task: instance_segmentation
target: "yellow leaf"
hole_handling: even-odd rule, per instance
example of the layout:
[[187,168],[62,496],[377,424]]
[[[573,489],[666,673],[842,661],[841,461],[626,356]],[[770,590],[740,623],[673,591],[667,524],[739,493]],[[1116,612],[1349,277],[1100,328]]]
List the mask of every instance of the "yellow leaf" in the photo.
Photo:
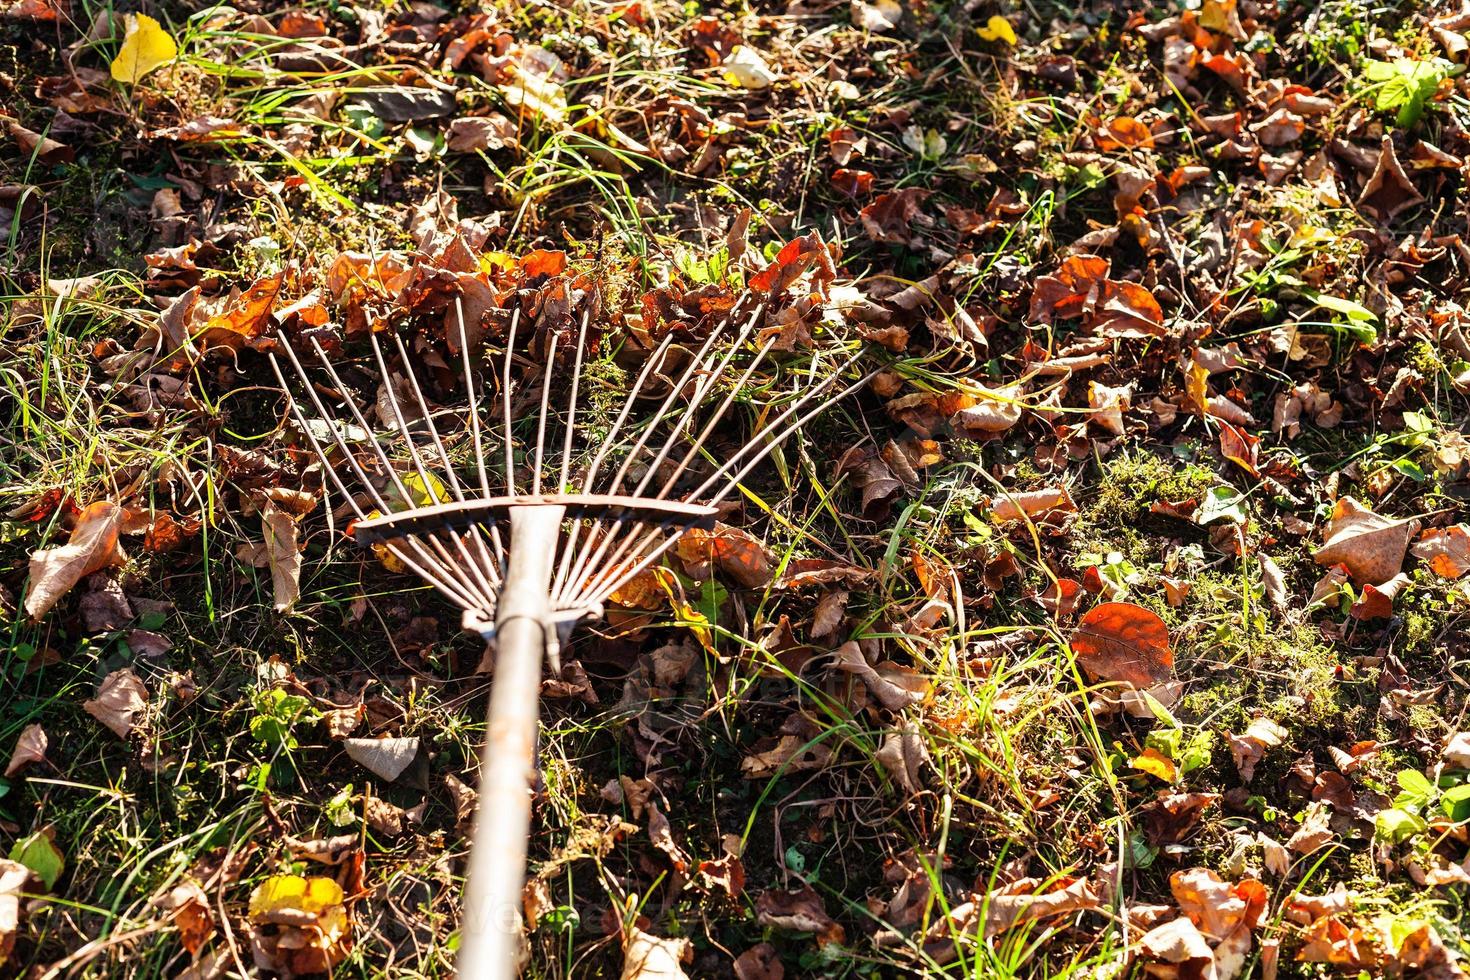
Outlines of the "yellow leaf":
[[1173,761],[1156,749],[1150,747],[1145,749],[1143,753],[1132,760],[1130,764],[1133,768],[1152,775],[1165,782],[1172,783],[1177,779],[1177,770]]
[[1013,46],[1017,43],[1018,38],[1011,24],[1003,17],[997,15],[989,18],[986,26],[977,28],[976,32],[982,40],[991,41],[999,40]]
[[344,900],[344,894],[339,884],[331,878],[319,877],[307,878],[295,875],[279,875],[269,878],[254,890],[250,898],[249,915],[253,922],[268,922],[272,916],[282,912],[301,912],[318,915],[342,904]]
[[160,25],[156,19],[146,15],[128,15],[125,38],[117,56],[110,65],[112,79],[129,84],[135,84],[151,71],[174,60],[177,55],[177,46],[174,40]]

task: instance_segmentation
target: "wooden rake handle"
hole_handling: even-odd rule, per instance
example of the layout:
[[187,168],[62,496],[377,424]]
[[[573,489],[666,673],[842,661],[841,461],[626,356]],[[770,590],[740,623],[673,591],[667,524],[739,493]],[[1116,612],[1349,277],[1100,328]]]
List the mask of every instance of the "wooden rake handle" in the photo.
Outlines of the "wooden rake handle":
[[482,749],[479,802],[469,859],[458,961],[458,975],[465,980],[512,980],[518,972],[521,909],[531,814],[531,783],[534,778],[540,685],[547,645],[552,642],[550,588],[564,507],[553,503],[511,507],[509,511],[511,538],[504,580],[497,605],[495,637],[497,648],[485,743]]

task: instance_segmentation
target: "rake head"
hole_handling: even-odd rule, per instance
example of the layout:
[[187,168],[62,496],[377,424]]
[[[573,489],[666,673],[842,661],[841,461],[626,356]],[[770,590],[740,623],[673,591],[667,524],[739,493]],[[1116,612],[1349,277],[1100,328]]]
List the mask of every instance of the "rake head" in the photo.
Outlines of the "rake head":
[[[625,394],[603,377],[608,355],[588,352],[603,336],[592,328],[596,296],[585,295],[579,315],[544,316],[527,327],[518,309],[509,314],[500,363],[464,341],[444,359],[433,344],[410,346],[398,332],[370,333],[361,362],[344,359],[340,348],[312,330],[280,341],[271,361],[284,390],[290,373],[306,396],[287,400],[300,429],[354,515],[353,536],[385,550],[461,606],[464,626],[495,642],[497,651],[481,777],[481,803],[469,865],[461,935],[460,976],[497,980],[514,976],[520,937],[517,916],[526,855],[542,657],[559,673],[557,653],[562,636],[655,562],[691,527],[713,528],[720,505],[759,463],[822,409],[866,383],[871,374],[846,384],[862,345],[798,354],[783,350],[781,330],[761,328],[762,306],[740,306],[701,335],[668,332],[650,348]],[[455,299],[460,339],[466,338],[463,310]]]
[[[689,528],[712,528],[720,505],[758,464],[817,413],[864,382],[841,385],[861,351],[807,354],[776,363],[779,334],[757,329],[763,311],[758,305],[717,322],[703,338],[665,334],[647,355],[619,408],[609,411],[607,382],[584,378],[594,310],[591,302],[563,328],[525,330],[519,309],[511,313],[500,364],[461,344],[452,382],[444,382],[446,361],[412,350],[399,333],[369,334],[365,381],[360,367],[344,367],[337,346],[308,331],[293,342],[284,336],[271,359],[283,388],[293,374],[307,397],[289,399],[294,418],[355,517],[354,540],[382,547],[464,609],[465,627],[492,636],[507,560],[506,526],[513,509],[534,506],[562,508],[563,532],[549,544],[557,553],[550,595],[552,617],[563,625],[599,615],[607,598],[651,565]],[[545,347],[540,363],[516,348],[529,333]],[[736,405],[757,416],[746,431],[732,417]],[[596,418],[588,420],[589,387],[595,386]],[[354,392],[375,384],[371,407]]]

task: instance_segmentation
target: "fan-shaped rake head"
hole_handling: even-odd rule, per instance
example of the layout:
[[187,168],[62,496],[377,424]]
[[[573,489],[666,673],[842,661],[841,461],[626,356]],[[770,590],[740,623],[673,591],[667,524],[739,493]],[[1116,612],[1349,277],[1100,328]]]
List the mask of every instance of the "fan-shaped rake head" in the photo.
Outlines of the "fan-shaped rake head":
[[[283,387],[293,374],[307,397],[289,402],[296,421],[356,518],[352,533],[359,543],[380,545],[463,608],[466,627],[492,634],[507,558],[506,526],[513,510],[531,506],[560,507],[564,521],[556,541],[537,543],[557,549],[550,595],[553,617],[564,623],[599,614],[604,600],[651,565],[690,527],[712,528],[719,506],[760,462],[825,407],[859,387],[866,378],[844,385],[862,352],[856,349],[811,353],[777,363],[779,334],[757,330],[763,310],[757,306],[717,322],[703,338],[682,338],[671,330],[648,353],[617,410],[604,412],[586,429],[588,385],[585,373],[593,312],[589,302],[568,327],[540,332],[547,353],[539,366],[517,352],[526,332],[519,311],[511,313],[502,360],[495,370],[466,344],[457,351],[457,408],[447,408],[429,394],[422,353],[415,353],[398,333],[373,333],[367,338],[369,383],[378,385],[371,409],[354,393],[337,347],[308,332],[293,342],[284,337],[272,362]],[[754,409],[756,422],[734,440],[736,405]],[[519,361],[529,376],[516,377]]]
[[[737,308],[702,335],[668,332],[650,348],[623,398],[591,368],[589,349],[602,333],[593,329],[594,297],[585,297],[580,315],[528,328],[518,309],[510,314],[499,367],[464,342],[451,352],[455,369],[431,345],[411,347],[398,332],[370,333],[361,362],[344,359],[342,348],[309,331],[294,340],[283,335],[271,361],[285,391],[291,375],[306,397],[288,399],[294,419],[353,514],[355,539],[384,549],[463,608],[465,626],[495,641],[497,652],[481,778],[481,801],[467,876],[459,967],[461,976],[498,980],[514,976],[519,936],[517,914],[526,856],[541,659],[548,657],[555,672],[560,635],[652,565],[691,527],[713,527],[720,505],[763,460],[825,407],[861,387],[872,374],[851,381],[861,344],[795,354],[781,350],[781,331],[761,329],[762,307]],[[534,358],[517,347],[528,335],[544,356]],[[466,339],[463,310],[455,300],[460,339]],[[371,409],[357,392],[376,388]],[[735,422],[740,414],[755,416],[750,426]]]

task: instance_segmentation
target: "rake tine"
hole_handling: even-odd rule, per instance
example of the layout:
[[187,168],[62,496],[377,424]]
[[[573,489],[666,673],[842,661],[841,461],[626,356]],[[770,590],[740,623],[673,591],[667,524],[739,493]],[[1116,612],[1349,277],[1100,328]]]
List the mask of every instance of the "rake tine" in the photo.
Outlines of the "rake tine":
[[470,428],[474,455],[483,494],[487,498],[491,494],[482,443],[482,434],[478,408],[478,400],[473,380],[472,362],[470,352],[467,332],[464,325],[462,299],[456,295],[455,302],[456,314],[460,324],[461,350],[469,413]]
[[515,496],[515,481],[511,409],[511,385],[510,372],[520,312],[518,308],[513,311],[507,337],[502,384],[505,445],[506,485],[508,495]]
[[[706,357],[715,342],[730,322],[728,317],[711,330],[710,334],[671,389],[649,423],[644,429],[618,470],[609,489],[610,494],[619,492],[628,471],[656,429],[661,424],[670,408],[690,380],[703,365]],[[692,410],[696,403],[696,398],[689,398],[687,402],[685,413]]]
[[[382,512],[390,512],[386,503],[378,493],[334,424],[290,345],[283,340],[281,345],[314,405],[326,424],[338,449],[343,453],[358,480]],[[458,604],[467,609],[478,604],[453,582],[448,567],[427,553],[419,542],[412,542],[417,560],[411,559],[391,542],[388,547],[405,565],[441,590]],[[366,516],[335,469],[325,464],[326,455],[295,400],[290,397],[286,381],[275,355],[271,354],[269,359],[295,416],[313,449],[324,462],[324,468],[360,519]]]
[[[407,446],[414,467],[432,504],[437,506],[445,502],[438,488],[438,481],[425,467],[421,454],[409,428],[393,388],[392,380],[376,331],[370,335],[371,345],[382,377],[393,419]],[[460,555],[464,567],[472,573],[487,598],[493,599],[497,591],[498,576],[492,568],[482,568],[480,562],[470,554],[464,542],[465,535],[452,535],[447,536]],[[427,416],[427,408],[419,391],[419,401]],[[405,493],[405,501],[412,504],[414,500]]]
[[[656,527],[637,541],[633,540],[648,524],[639,521],[632,532],[633,537],[623,543],[612,556],[604,559],[601,554],[590,564],[601,567],[601,571],[586,577],[567,604],[591,604],[594,598],[605,597],[648,567],[674,543],[671,539],[666,547],[658,547],[649,553],[656,557],[640,559],[629,573],[619,575],[615,580],[608,578],[616,571],[626,555],[644,550],[657,541],[662,528]],[[829,405],[831,401],[824,401],[783,428],[778,435],[759,442],[753,440],[740,450],[703,484],[690,495],[690,499],[703,500],[706,492],[733,466],[753,450],[758,450],[708,503],[713,506],[723,500],[745,476],[790,435]],[[810,388],[791,406],[765,427],[767,433],[781,425],[792,415],[831,386],[861,355],[860,350],[828,377]],[[877,373],[876,369],[845,388],[834,400],[839,399],[857,390]],[[617,581],[611,589],[606,587],[606,581]]]
[[722,465],[691,494],[691,499],[704,500],[704,495],[726,473],[741,462],[741,457],[758,450],[727,483],[720,493],[709,500],[712,505],[720,502],[742,479],[786,438],[827,407],[829,403],[856,391],[869,381],[881,369],[876,369],[851,384],[833,399],[825,400],[782,429],[778,436],[755,441],[778,426],[812,400],[822,395],[840,379],[843,373],[863,355],[860,349],[829,375],[810,388],[791,405],[767,425],[761,433],[752,434],[751,440]]
[[[620,437],[622,429],[655,365],[666,353],[673,340],[673,333],[668,333],[663,339],[643,365],[601,447],[593,459],[583,480],[582,493],[591,493],[602,465]],[[602,524],[600,519],[573,522],[568,540],[562,554],[554,581],[554,591],[559,595],[566,584],[574,556],[580,561],[584,554],[578,543],[583,526],[587,529],[587,539],[589,543]]]
[[[655,495],[655,499],[665,499],[670,490],[687,471],[707,440],[722,420],[728,409],[760,363],[774,346],[777,339],[773,336],[759,351],[748,367],[731,387],[721,403],[663,485]],[[636,493],[641,494],[646,487],[641,483]]]
[[[415,372],[410,368],[406,348],[400,335],[395,332],[393,336],[400,358],[405,367],[405,374],[440,460],[444,466],[450,490],[458,501],[464,502],[465,498],[454,468],[435,424]],[[498,589],[501,578],[496,560],[492,559],[485,547],[482,532],[476,527],[461,536],[475,544],[478,555],[475,560],[488,578],[487,589],[492,593]],[[395,417],[412,451],[421,476],[427,487],[433,489],[429,477],[424,471],[410,433],[389,384],[388,391]],[[381,352],[378,350],[378,361],[386,379],[387,375]],[[378,347],[374,334],[374,347],[376,352]]]
[[[404,502],[411,502],[413,498],[384,451],[375,438],[371,439],[372,447]],[[311,338],[312,345],[327,374],[339,390],[346,387],[336,370],[315,338]],[[437,553],[444,562],[446,571],[453,569],[458,563],[451,556],[441,541],[435,537],[431,537],[426,541],[430,548]],[[364,431],[371,433],[373,428],[353,398],[344,398],[353,417]],[[495,593],[491,590],[478,597],[478,601],[470,603],[486,610],[494,609]],[[376,499],[385,514],[393,512],[380,497]],[[468,589],[466,594],[474,596],[473,589]],[[426,482],[427,488],[432,495],[432,486]]]
[[570,469],[581,373],[584,361],[585,345],[591,313],[590,305],[584,310],[581,320],[577,339],[567,411],[566,429],[564,438],[562,462],[558,483],[557,492],[565,492],[570,478]]
[[[685,429],[693,420],[696,410],[705,397],[715,386],[723,376],[733,358],[753,329],[755,321],[754,315],[740,331],[717,366],[709,370],[700,378],[694,394],[690,397],[685,411],[671,431],[668,438],[633,491],[632,496],[641,496],[671,453]],[[758,355],[742,379],[748,378],[775,338],[773,337]],[[723,405],[715,417],[715,422],[723,412]],[[682,468],[675,472],[676,479]],[[729,398],[733,398],[733,390]]]
[[[461,296],[455,296],[456,315],[460,325],[461,350],[469,413],[469,426],[472,438],[473,453],[482,491],[487,499],[491,494],[482,441],[482,430],[478,406],[478,398],[473,379],[472,364],[467,332],[465,328]],[[498,564],[505,564],[506,554],[498,526],[494,521],[489,526],[489,534]]]
[[551,379],[561,332],[553,330],[546,364],[543,369],[542,388],[538,413],[537,436],[533,459],[532,476],[532,495],[537,496],[541,494],[542,468],[544,459],[545,439],[549,412]]
[[[685,369],[628,453],[615,475],[608,492],[618,493],[628,471],[637,458],[679,394],[704,364],[712,346],[731,321],[727,318],[713,328],[709,336]],[[581,582],[587,568],[596,566],[601,563],[616,534],[609,534],[603,538],[601,545],[594,554],[591,550],[591,537],[580,552],[570,575],[571,582]],[[714,379],[705,367],[694,396],[688,399],[685,410],[664,448],[670,445],[695,408],[708,383],[712,384]],[[759,314],[758,309],[746,326],[747,331]],[[643,525],[639,523],[632,533],[636,534]],[[601,521],[595,521],[594,528],[599,527]]]

